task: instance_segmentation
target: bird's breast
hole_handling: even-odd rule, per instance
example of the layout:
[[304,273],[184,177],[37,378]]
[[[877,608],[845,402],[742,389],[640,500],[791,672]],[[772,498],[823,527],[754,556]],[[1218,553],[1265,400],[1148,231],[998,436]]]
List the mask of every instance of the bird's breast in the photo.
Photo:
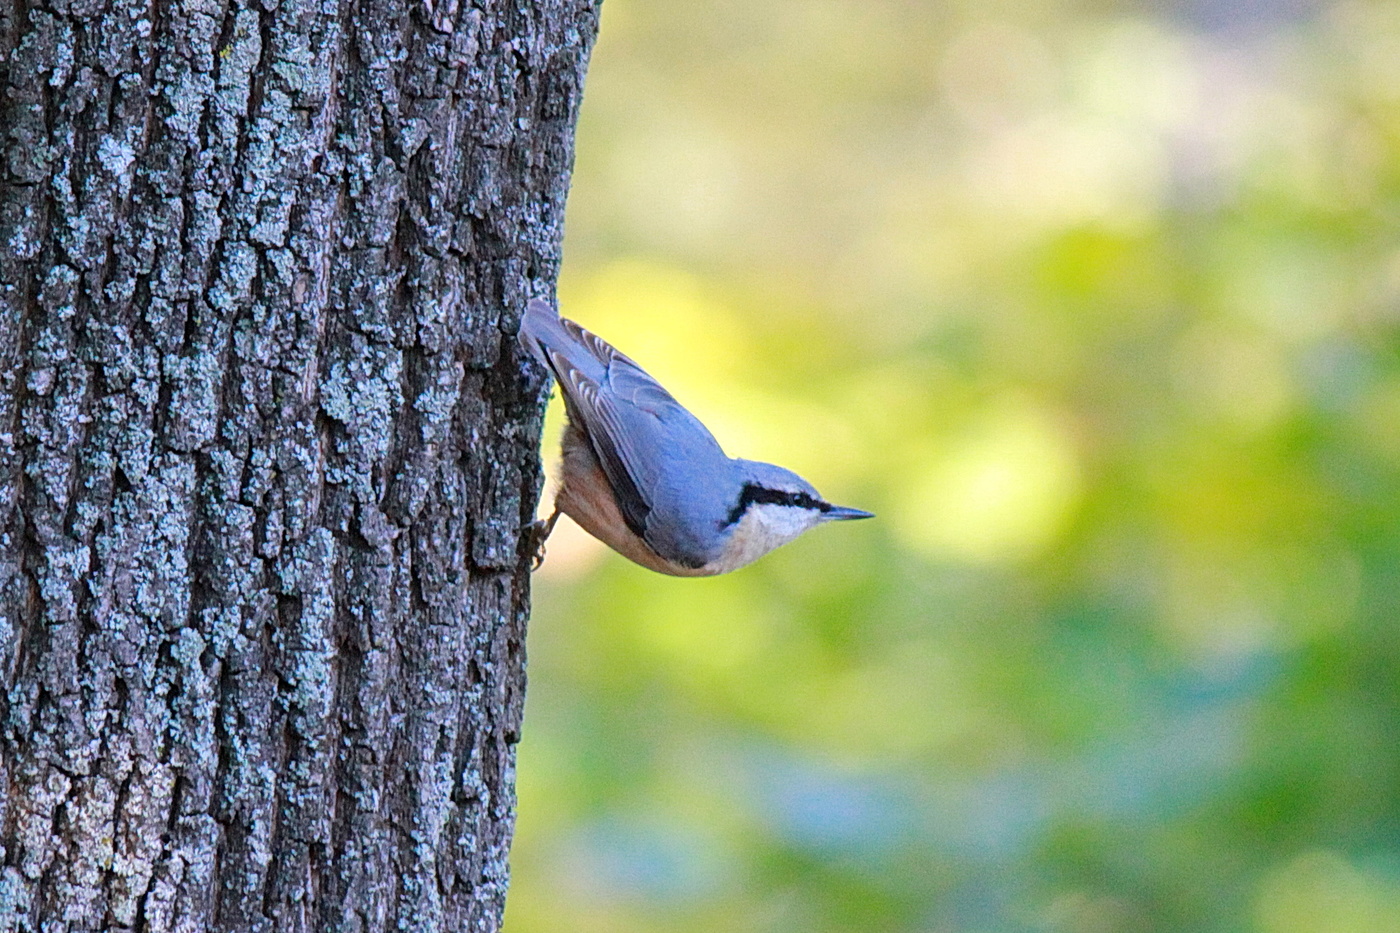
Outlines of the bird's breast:
[[677,576],[706,576],[724,572],[731,568],[717,567],[718,561],[692,567],[664,557],[627,526],[616,503],[616,496],[598,462],[587,437],[573,425],[568,425],[562,440],[563,461],[561,465],[561,481],[555,505],[594,537],[637,564],[660,573]]

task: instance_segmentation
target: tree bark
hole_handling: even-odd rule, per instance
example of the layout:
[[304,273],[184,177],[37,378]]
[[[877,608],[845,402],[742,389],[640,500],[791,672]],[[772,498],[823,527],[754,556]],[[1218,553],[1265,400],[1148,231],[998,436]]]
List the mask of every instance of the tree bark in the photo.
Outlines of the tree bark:
[[512,337],[527,296],[548,294],[557,270],[575,116],[598,14],[593,0],[182,0],[3,0],[0,11],[0,593],[0,931],[498,930],[503,909],[513,809],[514,745],[520,734],[529,555],[522,531],[537,503],[541,385],[526,375]]

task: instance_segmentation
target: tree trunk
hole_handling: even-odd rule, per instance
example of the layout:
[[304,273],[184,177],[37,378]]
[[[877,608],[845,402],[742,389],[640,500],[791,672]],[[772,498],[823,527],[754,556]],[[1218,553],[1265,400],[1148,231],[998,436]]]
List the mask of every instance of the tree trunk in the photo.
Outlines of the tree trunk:
[[0,290],[0,930],[284,931],[299,930],[497,930],[503,910],[521,708],[529,556],[521,534],[537,498],[540,385],[524,376],[512,336],[527,297],[549,293],[557,269],[573,129],[597,13],[593,0],[339,0],[183,0],[4,0],[0,13]]

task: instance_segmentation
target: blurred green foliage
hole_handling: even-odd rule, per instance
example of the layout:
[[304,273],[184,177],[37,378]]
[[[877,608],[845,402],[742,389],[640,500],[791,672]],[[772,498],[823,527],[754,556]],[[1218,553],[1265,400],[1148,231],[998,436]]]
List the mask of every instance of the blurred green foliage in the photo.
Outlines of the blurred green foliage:
[[877,521],[823,528],[729,578],[679,581],[645,572],[562,525],[538,578],[508,933],[897,933],[931,931],[1366,933],[1400,930],[1400,73],[1400,6],[1393,2],[1172,0],[1164,4],[883,0],[607,0],[584,108],[561,294],[564,311],[632,354],[709,424],[730,453],[790,465],[835,501],[877,511]]

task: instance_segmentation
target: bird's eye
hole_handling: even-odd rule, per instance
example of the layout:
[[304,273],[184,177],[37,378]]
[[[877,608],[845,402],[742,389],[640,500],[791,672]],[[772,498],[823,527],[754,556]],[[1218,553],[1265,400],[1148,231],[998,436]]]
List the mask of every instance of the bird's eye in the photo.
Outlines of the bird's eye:
[[804,491],[793,491],[769,488],[746,483],[737,502],[727,517],[722,527],[728,527],[739,521],[749,506],[755,504],[772,504],[827,512],[834,508],[830,504]]

